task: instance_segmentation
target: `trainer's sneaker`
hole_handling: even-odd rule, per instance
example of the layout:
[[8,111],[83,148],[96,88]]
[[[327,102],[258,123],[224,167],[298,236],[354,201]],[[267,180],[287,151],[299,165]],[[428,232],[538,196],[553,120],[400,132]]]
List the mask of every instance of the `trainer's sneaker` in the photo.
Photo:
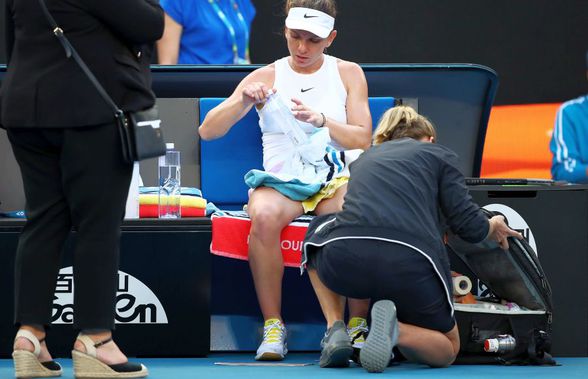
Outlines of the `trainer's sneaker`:
[[361,317],[353,317],[348,321],[347,328],[347,332],[351,341],[353,348],[353,353],[351,359],[355,362],[359,364],[359,355],[360,351],[363,346],[369,330],[366,319]]
[[397,344],[398,336],[398,324],[395,304],[389,300],[380,300],[373,305],[371,313],[371,325],[370,332],[360,352],[360,361],[362,366],[369,372],[383,372],[393,357],[392,349]]
[[321,346],[320,367],[347,367],[349,364],[349,360],[353,352],[353,349],[345,325],[343,321],[336,321],[326,332],[321,342]]
[[264,327],[263,340],[258,349],[255,359],[265,361],[275,361],[284,359],[285,355],[287,354],[286,333],[285,327],[279,319],[269,319],[265,321]]

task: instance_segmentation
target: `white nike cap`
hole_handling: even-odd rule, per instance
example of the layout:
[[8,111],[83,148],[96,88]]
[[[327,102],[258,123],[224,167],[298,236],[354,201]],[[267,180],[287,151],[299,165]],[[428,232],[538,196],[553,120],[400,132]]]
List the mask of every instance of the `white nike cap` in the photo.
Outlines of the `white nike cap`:
[[288,16],[285,21],[286,28],[297,30],[304,30],[312,33],[321,38],[327,38],[332,30],[334,29],[334,25],[335,19],[331,16],[323,12],[308,8],[298,7],[294,7],[289,10]]

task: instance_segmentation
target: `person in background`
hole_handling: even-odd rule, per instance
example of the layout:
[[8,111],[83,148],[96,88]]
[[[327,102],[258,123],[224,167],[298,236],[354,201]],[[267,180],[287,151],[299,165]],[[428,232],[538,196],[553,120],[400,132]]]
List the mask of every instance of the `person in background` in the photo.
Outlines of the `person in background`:
[[165,28],[163,36],[157,43],[158,63],[163,65],[184,64],[250,64],[249,49],[249,39],[252,21],[255,15],[255,9],[250,0],[159,0],[165,12]]
[[[74,253],[74,329],[80,331],[72,350],[74,374],[77,378],[130,378],[147,376],[147,370],[143,365],[129,362],[112,338],[115,321],[115,306],[118,277],[120,226],[122,222],[133,166],[123,161],[121,142],[113,111],[74,60],[67,56],[38,0],[6,0],[6,17],[8,69],[0,90],[0,126],[5,128],[21,172],[26,200],[26,223],[20,235],[15,261],[15,323],[19,327],[12,347],[16,378],[51,377],[62,375],[61,366],[53,360],[45,341],[46,330],[51,324],[54,294],[64,245],[73,226],[76,231]],[[51,15],[110,96],[125,111],[138,111],[153,107],[156,98],[150,87],[151,76],[149,64],[152,45],[163,34],[163,11],[156,0],[76,0],[53,0],[45,2]]]
[[[332,146],[338,150],[365,149],[370,146],[372,123],[369,109],[367,82],[361,66],[324,54],[325,49],[332,44],[337,34],[334,28],[336,9],[335,0],[289,0],[286,4],[285,38],[290,55],[254,71],[242,80],[230,97],[209,112],[199,129],[200,137],[205,140],[220,138],[255,106],[262,107],[268,97],[270,89],[275,90],[285,99],[293,99],[292,112],[306,133],[310,135],[319,128],[327,128]],[[256,360],[282,360],[287,352],[285,327],[281,314],[283,262],[280,246],[280,233],[293,219],[307,212],[318,214],[331,213],[341,209],[348,177],[338,177],[317,194],[304,201],[295,201],[272,188],[264,186],[257,187],[250,195],[247,209],[252,223],[249,242],[249,260],[258,299],[265,322],[263,340],[256,354]],[[314,287],[329,328],[322,343],[321,367],[347,366],[353,349],[343,318],[345,299],[317,283]],[[263,137],[264,168],[269,171],[266,165],[282,155],[289,140],[278,125],[270,125],[260,111],[260,125]],[[365,318],[368,312],[369,300],[350,300],[350,319],[349,332],[359,348],[366,328]]]
[[[553,180],[561,180],[573,183],[588,184],[588,94],[568,101],[561,105],[556,115],[556,119],[550,144],[550,149],[553,155],[551,171]],[[587,67],[586,76],[588,80],[588,51],[586,54],[586,63]]]
[[371,298],[378,301],[372,306],[370,332],[360,353],[360,363],[368,372],[381,372],[388,366],[395,345],[407,359],[435,367],[445,367],[453,362],[460,348],[459,334],[454,318],[451,291],[451,277],[448,259],[443,241],[443,227],[440,220],[441,213],[452,231],[466,240],[475,243],[487,239],[498,242],[502,248],[508,248],[507,236],[522,237],[519,233],[508,228],[502,216],[495,216],[489,220],[471,199],[458,165],[456,154],[443,146],[435,144],[436,133],[431,123],[408,106],[400,106],[387,110],[374,133],[374,146],[360,156],[351,166],[350,180],[342,211],[334,214],[317,216],[310,223],[303,247],[303,265],[306,261],[310,275],[318,276],[313,285],[318,282],[339,294],[357,298]]

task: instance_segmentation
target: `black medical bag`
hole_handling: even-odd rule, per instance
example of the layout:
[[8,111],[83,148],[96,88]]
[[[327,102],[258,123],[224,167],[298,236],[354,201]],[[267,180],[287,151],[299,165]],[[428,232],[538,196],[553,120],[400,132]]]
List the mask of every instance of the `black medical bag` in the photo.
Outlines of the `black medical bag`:
[[[552,294],[550,286],[536,254],[526,240],[508,237],[509,249],[504,251],[494,242],[484,242],[477,244],[468,243],[456,236],[449,234],[447,244],[452,270],[468,276],[475,283],[480,282],[486,289],[481,295],[476,297],[476,304],[466,304],[454,303],[455,315],[459,331],[461,345],[456,364],[513,364],[552,365],[556,364],[550,354],[551,345],[552,305]],[[487,352],[484,347],[489,341],[507,337],[512,336],[516,342],[505,352]],[[486,212],[489,218],[493,216],[493,212]]]

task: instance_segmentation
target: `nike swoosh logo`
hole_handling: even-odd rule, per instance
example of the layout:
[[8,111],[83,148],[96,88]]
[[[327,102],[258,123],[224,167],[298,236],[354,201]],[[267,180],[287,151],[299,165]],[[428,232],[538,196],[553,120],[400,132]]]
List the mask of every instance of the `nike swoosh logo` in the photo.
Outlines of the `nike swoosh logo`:
[[315,15],[310,15],[304,14],[304,16],[302,17],[307,18],[315,18],[319,16]]
[[302,89],[300,90],[303,94],[304,93],[313,89],[315,87],[311,87],[307,89]]

